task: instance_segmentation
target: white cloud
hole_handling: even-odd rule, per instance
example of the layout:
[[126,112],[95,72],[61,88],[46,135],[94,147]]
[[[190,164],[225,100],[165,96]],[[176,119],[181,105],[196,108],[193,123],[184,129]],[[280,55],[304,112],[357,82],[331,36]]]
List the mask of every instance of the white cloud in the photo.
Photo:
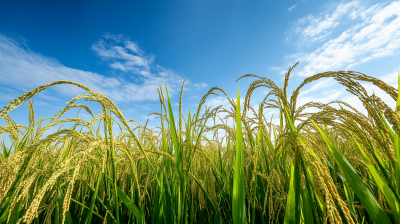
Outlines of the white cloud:
[[319,82],[314,83],[314,85],[310,88],[306,90],[300,92],[299,95],[299,96],[303,96],[301,95],[318,90],[320,90],[324,88],[326,88],[334,84],[335,84],[336,81],[331,78],[327,78],[323,79],[318,81]]
[[387,83],[395,87],[396,88],[398,88],[398,77],[400,73],[399,74],[400,70],[400,66],[392,72],[388,74],[381,77],[380,79],[386,83]]
[[[208,97],[205,103],[200,112],[201,116],[205,111],[205,106],[210,107],[210,110],[222,105],[222,108],[224,108],[229,111],[231,111],[232,106],[226,97],[220,96],[210,96],[212,97]],[[241,109],[243,113],[245,98],[241,97],[240,99]],[[224,119],[226,115],[229,115],[225,112],[219,112],[217,115],[222,119]],[[210,118],[207,122],[207,125],[212,126],[214,125],[214,121]],[[232,118],[229,118],[227,122],[228,126],[232,126],[233,122]],[[221,124],[221,122],[218,117],[217,119],[216,117],[216,124]],[[252,112],[248,111],[247,115],[248,115],[252,116]],[[234,102],[236,102],[236,98],[233,98]]]
[[[119,69],[125,72],[130,71],[136,74],[140,74],[146,76],[150,75],[149,74],[150,67],[154,60],[154,56],[150,55],[145,55],[143,51],[139,47],[136,43],[126,39],[123,46],[118,45],[121,41],[122,37],[118,36],[118,38],[114,37],[114,38],[109,35],[104,35],[106,40],[102,39],[93,44],[91,49],[97,53],[102,59],[106,61],[110,61],[110,67],[115,69]],[[105,41],[110,40],[112,41]]]
[[279,71],[277,72],[281,75],[285,75],[288,70],[284,66],[278,67],[276,66],[271,67],[269,68],[276,71]]
[[[310,76],[320,72],[332,70],[347,70],[352,67],[365,63],[373,59],[398,54],[400,47],[400,1],[395,1],[390,4],[385,6],[381,3],[375,5],[367,8],[362,6],[357,0],[346,4],[341,4],[336,7],[331,14],[325,16],[315,17],[310,15],[299,20],[297,24],[298,27],[292,28],[296,34],[300,34],[299,40],[295,43],[300,46],[307,43],[312,43],[318,40],[323,40],[326,36],[330,35],[333,30],[346,15],[353,20],[361,20],[360,22],[352,26],[343,32],[337,37],[331,39],[311,53],[304,52],[286,56],[285,58],[294,60],[288,64],[293,64],[298,61],[302,62],[298,66],[293,72],[301,76]],[[309,24],[304,28],[300,28],[303,24]]]
[[[287,40],[293,40],[293,36],[297,38],[293,43],[300,49],[293,54],[285,56],[286,61],[290,61],[286,66],[272,67],[270,69],[286,73],[288,67],[293,66],[297,61],[301,61],[292,72],[293,74],[307,77],[319,73],[334,70],[347,70],[352,67],[365,63],[373,59],[398,54],[400,47],[400,1],[381,3],[366,7],[358,0],[343,4],[334,4],[326,11],[317,16],[311,14],[296,21],[295,26],[290,29]],[[299,94],[297,107],[312,101],[326,103],[336,100],[342,100],[353,106],[361,112],[366,113],[363,105],[358,98],[346,91],[344,87],[331,78],[325,78],[313,83]],[[370,83],[361,83],[370,96],[374,93],[394,109],[395,101],[384,92]],[[397,89],[398,71],[400,67],[398,66],[390,73],[379,78]],[[306,51],[305,46],[313,46],[313,51]],[[317,112],[316,108],[310,108],[305,112]]]
[[[393,109],[395,108],[396,103],[389,95],[379,88],[370,83],[363,83],[362,85],[366,90],[368,94],[368,95],[372,95],[374,92],[376,96],[377,96],[381,98],[387,105]],[[359,99],[358,97],[350,94],[345,95],[341,100],[348,103],[362,113],[367,114],[367,112],[363,104]],[[394,86],[396,85],[391,85]]]
[[[171,70],[158,65],[154,64],[154,57],[143,52],[136,43],[131,41],[125,36],[108,34],[104,36],[105,40],[101,39],[91,47],[102,59],[110,62],[110,68],[126,72],[135,78],[136,82],[130,82],[128,79],[121,76],[115,77],[108,77],[97,73],[70,68],[63,65],[56,59],[44,56],[31,50],[22,42],[0,34],[0,85],[26,92],[35,88],[41,85],[60,80],[67,80],[77,82],[87,86],[96,92],[99,92],[107,96],[116,101],[123,101],[127,102],[132,101],[157,100],[158,96],[157,87],[166,80],[169,87],[170,93],[174,94],[176,88],[182,84],[183,78]],[[55,90],[62,94],[69,96],[74,96],[84,93],[84,91],[73,86],[69,85],[59,85]],[[197,85],[204,86],[204,84],[194,84]]]
[[[298,38],[297,44],[302,45],[309,45],[314,42],[318,41],[326,37],[331,34],[333,28],[339,25],[339,20],[345,15],[352,9],[359,5],[359,1],[355,1],[345,4],[340,4],[332,13],[326,12],[320,14],[324,16],[315,17],[311,14],[298,20],[295,27],[290,28],[290,33],[286,40],[288,41],[294,36]],[[306,24],[308,24],[306,27],[301,27]]]
[[[222,105],[222,107],[223,107],[229,110],[229,109],[231,106],[231,105],[227,99],[228,98],[220,96],[217,96],[213,97],[208,97],[204,105],[208,107],[212,107],[210,108],[213,109],[217,107]],[[203,109],[204,111],[204,106]]]
[[309,102],[314,101],[312,102],[328,103],[337,99],[344,94],[344,92],[340,90],[335,90],[331,91],[326,91],[321,94],[318,96],[299,96],[296,103],[297,107],[301,106]]
[[203,82],[201,83],[196,83],[192,84],[197,88],[201,88],[209,86],[205,83]]
[[297,5],[295,5],[291,6],[288,10],[289,11],[293,10],[296,6]]
[[[315,102],[327,103],[331,102],[335,100],[340,100],[348,103],[362,113],[367,114],[362,102],[360,101],[358,97],[346,91],[344,86],[342,86],[336,81],[331,78],[325,78],[316,82],[308,89],[299,93],[297,104],[297,108],[300,106],[312,101]],[[387,104],[394,109],[396,102],[386,93],[382,90],[371,83],[363,82],[359,82],[366,90],[368,95],[370,96],[374,94],[382,99]],[[398,83],[398,71],[400,67],[395,71],[381,77],[381,80],[393,87],[397,88]],[[311,108],[306,110],[306,112],[316,112],[320,110],[315,108]],[[320,92],[317,95],[312,93],[317,90]],[[338,105],[330,105],[336,107]]]

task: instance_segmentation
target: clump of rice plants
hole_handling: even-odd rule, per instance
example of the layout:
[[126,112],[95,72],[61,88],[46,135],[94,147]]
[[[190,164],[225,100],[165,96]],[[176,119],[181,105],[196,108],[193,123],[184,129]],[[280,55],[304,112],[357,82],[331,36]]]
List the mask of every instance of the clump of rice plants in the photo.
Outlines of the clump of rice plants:
[[[239,90],[236,100],[227,97],[232,108],[209,108],[204,105],[210,95],[226,94],[221,88],[214,87],[202,98],[196,111],[187,115],[182,115],[180,99],[178,116],[174,117],[168,92],[167,86],[158,88],[161,110],[154,113],[160,121],[160,128],[155,130],[131,120],[127,120],[111,99],[78,83],[67,81],[57,81],[37,88],[20,96],[0,110],[0,120],[5,119],[9,126],[0,126],[0,135],[8,132],[12,145],[1,144],[0,165],[0,223],[57,223],[297,223],[398,223],[400,219],[400,132],[399,91],[380,80],[358,72],[344,71],[320,73],[305,79],[289,97],[287,90],[290,75],[295,64],[286,74],[283,88],[278,87],[271,79],[250,74],[238,78],[257,78],[247,89],[243,111],[241,111]],[[345,102],[337,101],[326,104],[311,102],[301,105],[296,104],[301,88],[314,81],[331,77],[343,85],[362,102],[368,114],[364,114]],[[48,87],[61,84],[75,85],[89,92],[69,100],[65,108],[53,117],[36,120],[31,97]],[[29,102],[29,126],[19,125],[7,114],[25,102]],[[358,81],[369,82],[387,93],[397,104],[395,108],[391,108],[392,102],[383,102],[379,97],[369,94]],[[261,87],[268,88],[269,92],[256,110],[249,105],[253,91]],[[79,118],[61,118],[68,110],[76,107],[85,110],[94,117],[89,121]],[[95,116],[87,105],[75,103],[79,99],[98,102],[102,107],[104,112]],[[280,124],[276,125],[266,119],[263,113],[272,107],[279,111]],[[74,122],[73,128],[60,129],[52,134],[44,136],[45,131],[52,127],[66,122]],[[305,113],[306,108],[319,108],[319,112]],[[120,128],[120,133],[114,133],[113,126],[116,122]],[[207,138],[206,132],[214,132],[214,138]],[[227,125],[228,118],[235,122],[232,127]],[[225,136],[218,136],[218,130],[225,130]],[[205,125],[211,120],[216,125],[210,126]],[[49,124],[42,126],[44,120],[50,120]],[[89,131],[78,131],[85,126]]]

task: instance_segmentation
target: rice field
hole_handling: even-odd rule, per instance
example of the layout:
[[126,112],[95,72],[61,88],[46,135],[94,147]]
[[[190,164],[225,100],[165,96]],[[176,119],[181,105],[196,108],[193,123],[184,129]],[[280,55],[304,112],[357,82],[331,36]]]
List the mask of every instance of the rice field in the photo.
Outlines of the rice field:
[[[195,111],[183,114],[179,102],[179,113],[174,114],[166,85],[159,87],[160,110],[152,114],[160,121],[158,129],[152,129],[133,120],[127,120],[109,97],[95,92],[81,84],[68,81],[57,81],[37,88],[20,96],[0,110],[0,120],[5,119],[9,126],[0,126],[0,134],[9,134],[12,145],[1,144],[0,169],[0,223],[56,223],[248,223],[304,223],[308,224],[339,223],[399,223],[400,219],[400,131],[399,94],[398,90],[380,80],[358,72],[344,71],[320,73],[305,79],[290,96],[287,90],[290,74],[296,63],[286,74],[283,88],[279,87],[270,79],[249,74],[237,79],[254,79],[247,92],[237,93],[237,98],[228,98],[231,108],[209,108],[204,105],[210,95],[226,96],[225,91],[215,86],[201,99]],[[361,101],[368,114],[363,114],[345,102],[337,101],[326,104],[315,102],[297,105],[297,97],[304,86],[320,79],[332,77]],[[70,99],[65,108],[53,117],[36,120],[31,97],[52,85],[76,85],[89,93]],[[29,126],[17,125],[8,113],[25,102],[29,103]],[[393,102],[384,102],[377,96],[368,94],[359,81],[371,83],[392,97]],[[256,110],[250,106],[252,92],[260,87],[270,90]],[[72,108],[79,108],[87,111],[94,117],[90,120],[61,117]],[[86,105],[74,103],[82,99],[99,103],[104,112],[95,116]],[[63,128],[45,137],[43,133],[51,127],[67,122],[73,122],[73,128]],[[263,115],[271,109],[278,110],[279,124],[274,124]],[[317,108],[319,112],[311,113],[305,112],[309,108]],[[116,133],[112,126],[117,123],[120,131]],[[240,96],[245,94],[245,101],[240,104]],[[205,133],[214,133],[213,138],[207,138]],[[224,136],[217,135],[220,130],[226,132]],[[234,125],[228,126],[229,119],[234,121]],[[45,121],[51,121],[46,125],[41,124]]]

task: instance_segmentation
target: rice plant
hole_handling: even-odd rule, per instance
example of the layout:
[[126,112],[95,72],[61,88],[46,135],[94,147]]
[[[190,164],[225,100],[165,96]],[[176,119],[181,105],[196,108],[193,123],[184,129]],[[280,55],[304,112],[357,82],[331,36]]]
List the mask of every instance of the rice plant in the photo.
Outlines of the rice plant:
[[[167,86],[159,86],[160,111],[153,113],[161,123],[156,129],[125,118],[112,100],[78,83],[67,81],[58,81],[41,86],[20,96],[0,110],[0,120],[4,119],[9,126],[0,126],[0,135],[8,133],[12,145],[1,144],[0,169],[0,223],[57,223],[262,223],[304,223],[308,224],[337,223],[400,223],[400,140],[400,104],[398,90],[380,80],[358,72],[344,71],[320,73],[305,79],[289,97],[287,91],[290,74],[296,63],[286,74],[283,88],[278,87],[271,79],[251,74],[240,77],[256,79],[249,87],[241,110],[239,90],[236,100],[228,97],[231,108],[208,108],[205,103],[210,95],[227,95],[221,88],[213,87],[203,97],[194,113],[182,114],[182,104],[183,82],[178,116],[174,117]],[[297,105],[297,97],[303,87],[317,80],[328,77],[335,79],[362,102],[368,114],[364,114],[346,102],[336,101],[326,104],[315,102]],[[71,99],[65,108],[52,117],[36,120],[32,97],[48,87],[61,84],[77,86],[89,92]],[[29,102],[29,126],[19,125],[7,114],[25,102]],[[384,102],[375,95],[369,95],[358,81],[371,83],[391,96],[394,102]],[[79,118],[60,118],[69,110],[76,107],[85,110],[92,115],[91,121]],[[250,106],[253,91],[261,87],[269,89],[268,93],[256,109]],[[75,103],[79,99],[98,102],[104,112],[95,116],[87,105]],[[55,133],[45,136],[44,132],[51,127],[73,121],[72,128],[61,128]],[[278,111],[279,124],[272,123],[263,114],[272,108]],[[309,108],[317,108],[319,112],[311,113],[304,112]],[[119,126],[120,132],[115,134],[114,123]],[[224,136],[217,135],[221,129],[225,132]],[[210,140],[205,133],[214,133]],[[228,120],[234,121],[232,126],[228,126]],[[43,121],[51,121],[43,126]],[[84,126],[88,131],[81,131]]]

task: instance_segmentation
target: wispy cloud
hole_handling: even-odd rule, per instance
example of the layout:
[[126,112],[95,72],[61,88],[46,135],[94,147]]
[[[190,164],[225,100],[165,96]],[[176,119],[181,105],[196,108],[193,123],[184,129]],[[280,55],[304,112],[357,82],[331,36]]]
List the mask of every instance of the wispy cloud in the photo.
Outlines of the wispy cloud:
[[352,67],[362,64],[374,59],[398,54],[400,47],[400,1],[395,1],[387,5],[381,3],[368,7],[363,6],[359,1],[355,1],[345,4],[333,5],[330,9],[333,13],[328,13],[324,16],[315,17],[310,15],[301,19],[297,22],[296,27],[292,28],[294,33],[300,34],[299,39],[293,43],[299,46],[309,44],[326,39],[346,16],[350,19],[358,22],[346,30],[342,32],[336,38],[332,38],[320,46],[314,51],[310,53],[304,52],[286,56],[290,61],[290,67],[299,60],[301,64],[292,72],[301,76],[310,76],[320,72],[332,70],[348,70]]
[[289,11],[293,10],[296,6],[297,5],[295,5],[291,6],[288,10]]
[[[75,69],[65,66],[53,58],[44,56],[29,49],[24,42],[0,34],[0,80],[1,86],[24,92],[31,90],[41,85],[58,80],[66,80],[78,82],[87,86],[93,90],[101,93],[116,101],[133,101],[154,100],[158,99],[157,87],[166,80],[170,87],[170,92],[173,94],[175,87],[179,86],[183,83],[183,78],[172,70],[161,66],[154,63],[154,56],[145,52],[134,42],[124,35],[119,35],[105,34],[104,38],[93,44],[92,48],[101,59],[108,62],[111,68],[130,75],[108,77],[97,73]],[[68,85],[61,85],[54,89],[61,94],[69,96],[83,93],[83,91],[75,87]],[[192,85],[196,88],[205,87],[204,83],[197,84],[186,81],[187,85]],[[14,92],[7,91],[7,94],[15,95]],[[0,92],[6,93],[4,89]]]
[[[308,45],[308,46],[312,43],[323,39],[332,33],[333,29],[334,28],[339,25],[339,20],[349,12],[350,10],[355,8],[359,4],[356,0],[352,2],[338,5],[332,12],[324,12],[320,14],[322,15],[316,17],[311,14],[298,20],[295,24],[289,31],[288,37],[286,39],[287,44],[292,38],[298,38],[294,43],[301,45]],[[329,10],[330,10],[336,5],[332,5]]]
[[104,60],[109,62],[109,66],[114,69],[118,69],[127,72],[131,72],[134,74],[138,74],[146,77],[150,76],[150,68],[154,60],[154,56],[145,54],[144,50],[141,50],[137,43],[132,41],[128,37],[121,35],[117,35],[105,34],[103,39],[98,40],[97,42],[93,44],[91,49],[96,52],[96,54]]
[[325,78],[313,84],[311,88],[307,89],[308,90],[301,91],[299,96],[304,95],[302,94],[307,94],[311,92],[313,92],[319,90],[326,89],[328,87],[332,86],[336,81],[331,78]]
[[195,83],[192,85],[196,86],[194,87],[198,89],[203,88],[209,86],[205,83],[203,82],[201,83]]
[[274,66],[269,68],[275,71],[279,71],[277,72],[281,75],[285,75],[285,73],[289,70],[285,67],[287,66],[280,66],[282,67]]
[[[352,1],[344,4],[332,4],[327,10],[316,15],[311,14],[296,21],[294,26],[289,29],[286,43],[294,44],[298,48],[297,52],[285,56],[287,64],[283,66],[270,68],[284,74],[285,69],[300,61],[299,65],[292,71],[293,75],[307,77],[322,72],[330,71],[347,70],[357,65],[363,64],[374,59],[396,55],[400,49],[400,1],[395,1],[367,6],[361,1]],[[363,105],[357,97],[345,91],[345,87],[340,86],[333,78],[319,80],[311,85],[299,94],[297,106],[302,105],[310,101],[326,103],[336,100],[341,100],[350,104],[362,112],[366,113]],[[361,83],[370,95],[374,93],[390,105],[394,107],[395,103],[388,95],[378,88],[369,83]],[[391,73],[380,77],[385,82],[396,87],[399,65]],[[311,108],[307,112],[314,112],[318,109]],[[311,46],[313,50],[308,52],[307,50]]]
[[343,91],[339,90],[332,90],[328,91],[320,92],[322,93],[318,95],[320,96],[309,95],[311,96],[306,96],[302,95],[301,97],[300,94],[297,101],[297,105],[300,106],[312,101],[315,102],[328,103],[337,99],[338,97],[343,95],[344,93]]

